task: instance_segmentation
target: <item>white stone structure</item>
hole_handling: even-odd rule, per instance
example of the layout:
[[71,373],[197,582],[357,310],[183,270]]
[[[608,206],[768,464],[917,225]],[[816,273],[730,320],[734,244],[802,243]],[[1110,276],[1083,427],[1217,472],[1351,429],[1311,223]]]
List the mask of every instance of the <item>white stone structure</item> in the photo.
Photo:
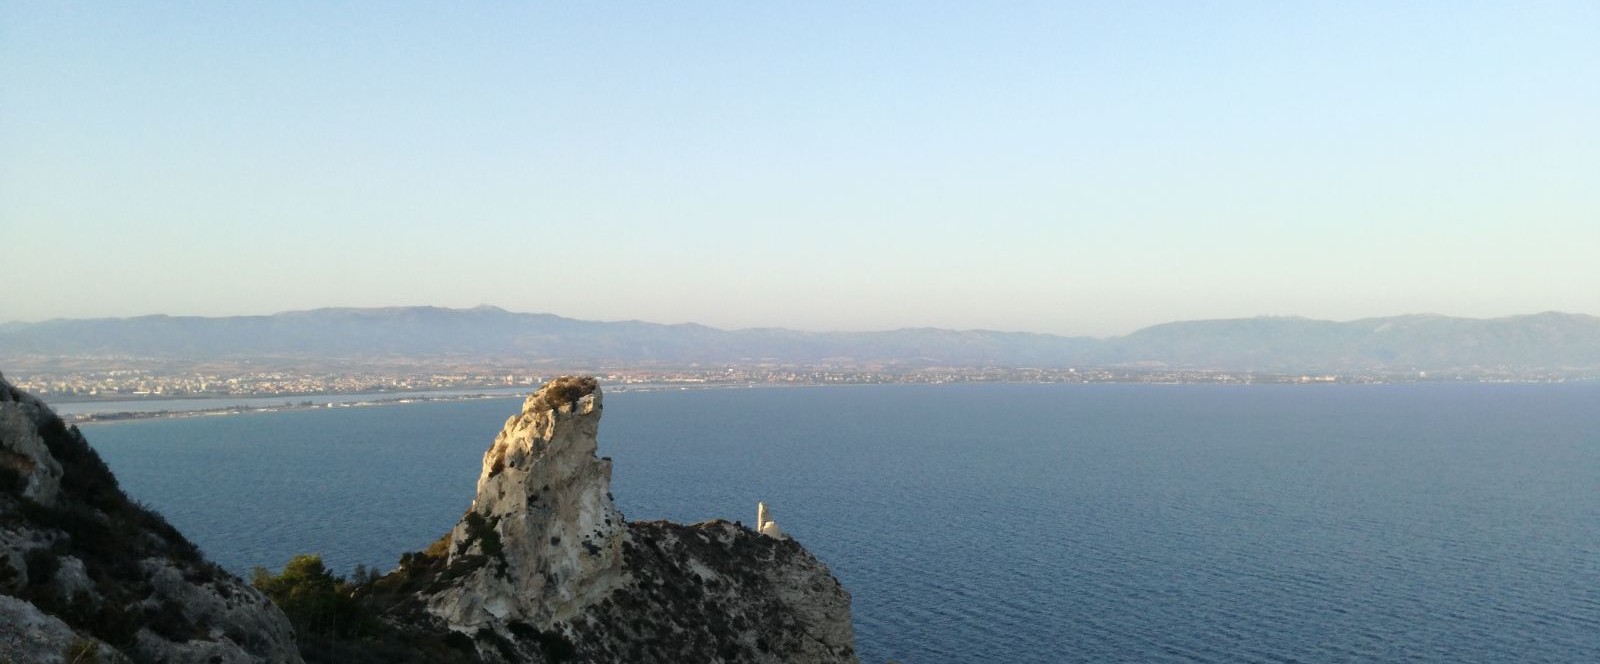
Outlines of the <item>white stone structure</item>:
[[767,536],[779,539],[787,539],[775,520],[770,517],[768,508],[764,502],[758,502],[757,532]]

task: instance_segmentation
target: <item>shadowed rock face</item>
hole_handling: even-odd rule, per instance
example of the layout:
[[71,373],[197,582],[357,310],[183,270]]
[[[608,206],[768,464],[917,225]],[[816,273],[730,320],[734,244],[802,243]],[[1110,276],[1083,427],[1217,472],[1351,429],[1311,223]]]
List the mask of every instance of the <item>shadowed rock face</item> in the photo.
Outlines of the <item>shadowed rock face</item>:
[[849,595],[827,569],[793,540],[768,537],[721,519],[688,526],[664,521],[630,523],[624,554],[628,580],[601,603],[590,607],[567,625],[583,653],[594,661],[647,662],[855,662]]
[[117,481],[75,427],[69,427],[39,400],[18,390],[0,377],[0,661],[35,662],[90,661],[90,653],[102,662],[239,663],[251,662],[300,663],[289,620],[260,593],[203,558],[194,546],[156,514],[129,500],[117,486]]
[[598,426],[603,407],[602,393],[592,378],[562,377],[528,397],[521,412],[511,417],[486,453],[473,505],[447,538],[448,550],[424,580],[415,578],[421,556],[408,559],[396,573],[425,588],[418,596],[426,612],[409,614],[417,629],[446,629],[471,637],[483,661],[708,662],[855,662],[849,595],[823,564],[792,540],[767,537],[723,520],[687,526],[664,522],[626,523],[610,495],[611,460],[596,457]]

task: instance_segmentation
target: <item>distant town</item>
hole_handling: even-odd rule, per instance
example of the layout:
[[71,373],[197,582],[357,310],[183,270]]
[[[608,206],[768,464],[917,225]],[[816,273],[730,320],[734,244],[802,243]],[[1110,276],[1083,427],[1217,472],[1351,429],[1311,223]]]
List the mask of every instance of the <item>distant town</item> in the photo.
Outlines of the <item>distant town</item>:
[[1591,376],[1559,373],[1428,373],[1266,373],[1144,368],[939,368],[740,366],[639,369],[576,367],[562,370],[497,367],[459,367],[437,366],[354,372],[322,369],[247,369],[176,370],[159,368],[49,371],[14,374],[10,378],[18,386],[52,402],[233,397],[292,397],[329,395],[403,393],[532,387],[551,377],[565,373],[596,374],[607,386],[676,386],[683,387],[890,384],[1011,383],[1271,384],[1362,384],[1416,382],[1562,382],[1595,378]]
[[213,398],[314,398],[323,395],[389,395],[492,390],[497,394],[535,386],[545,378],[571,373],[594,374],[611,386],[624,388],[973,383],[1363,384],[1409,382],[1559,382],[1600,379],[1600,317],[1552,312],[1487,320],[1414,315],[1341,322],[1282,317],[1171,322],[1113,338],[1096,339],[996,331],[913,328],[872,332],[812,332],[778,329],[721,330],[700,325],[669,325],[636,321],[589,321],[491,308],[390,307],[315,310],[260,316],[85,319],[0,324],[0,370],[21,386],[55,403]]

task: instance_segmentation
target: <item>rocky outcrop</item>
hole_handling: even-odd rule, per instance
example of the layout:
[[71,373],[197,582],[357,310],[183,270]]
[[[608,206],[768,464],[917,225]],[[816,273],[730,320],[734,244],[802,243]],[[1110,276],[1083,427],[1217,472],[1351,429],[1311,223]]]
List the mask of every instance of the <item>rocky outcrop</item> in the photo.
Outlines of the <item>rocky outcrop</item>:
[[663,521],[630,523],[625,555],[628,581],[602,602],[589,608],[564,627],[592,662],[855,662],[853,631],[850,620],[850,597],[826,568],[794,540],[765,537],[735,523],[717,520],[687,526]]
[[391,599],[386,609],[390,624],[414,634],[446,629],[458,645],[470,639],[476,660],[502,662],[588,661],[593,662],[855,662],[849,596],[827,568],[790,538],[765,536],[735,523],[714,521],[689,526],[662,522],[626,523],[610,495],[611,460],[596,457],[598,425],[603,411],[602,393],[592,378],[563,377],[549,383],[527,399],[521,412],[511,417],[486,453],[473,504],[457,526],[430,550],[406,556],[398,569],[363,592]]
[[601,395],[593,378],[555,380],[529,399],[521,413],[509,419],[485,455],[473,505],[450,535],[450,564],[483,557],[491,563],[476,568],[449,590],[430,599],[430,611],[444,619],[454,630],[469,631],[494,623],[517,621],[544,628],[574,617],[579,610],[598,601],[621,584],[626,523],[610,497],[611,460],[596,458],[598,424],[602,407]]
[[126,498],[109,470],[75,427],[70,427],[39,400],[14,388],[0,376],[0,661],[51,662],[78,661],[196,663],[300,663],[290,623],[263,595],[203,558],[197,549],[158,515]]

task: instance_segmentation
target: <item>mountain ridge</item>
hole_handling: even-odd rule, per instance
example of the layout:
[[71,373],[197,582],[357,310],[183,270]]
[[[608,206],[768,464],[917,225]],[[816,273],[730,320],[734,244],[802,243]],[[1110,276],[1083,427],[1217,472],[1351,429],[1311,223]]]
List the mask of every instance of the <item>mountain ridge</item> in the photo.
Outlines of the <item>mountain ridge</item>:
[[1526,371],[1600,369],[1600,317],[1552,311],[1493,318],[1466,318],[1427,313],[1337,321],[1290,316],[1172,321],[1109,337],[1068,336],[1034,332],[916,327],[866,331],[806,331],[775,327],[724,329],[691,322],[668,324],[637,320],[595,321],[481,305],[468,309],[423,306],[362,308],[336,307],[228,317],[151,315],[123,318],[60,319],[0,325],[0,357],[65,357],[103,355],[201,360],[275,358],[359,360],[385,357],[478,359],[505,362],[621,363],[668,365],[717,363],[862,364],[897,366],[1152,366],[1231,371],[1389,371],[1503,369]]

